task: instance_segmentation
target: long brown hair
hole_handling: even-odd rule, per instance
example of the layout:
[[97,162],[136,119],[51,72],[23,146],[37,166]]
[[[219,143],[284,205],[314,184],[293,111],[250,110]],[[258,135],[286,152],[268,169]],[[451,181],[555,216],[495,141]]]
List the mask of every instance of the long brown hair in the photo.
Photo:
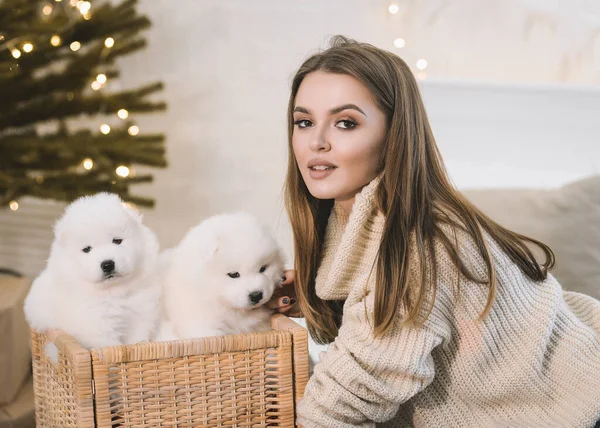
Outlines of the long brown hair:
[[[437,272],[434,241],[440,240],[459,273],[471,281],[490,285],[487,302],[481,313],[482,319],[489,312],[496,293],[496,276],[490,253],[482,231],[487,232],[518,267],[532,280],[543,281],[554,264],[554,254],[548,246],[536,240],[513,232],[497,224],[466,200],[451,184],[430,127],[417,84],[410,69],[401,58],[384,50],[340,36],[334,36],[328,49],[311,56],[302,64],[293,79],[288,108],[288,132],[289,156],[285,192],[285,202],[294,237],[296,284],[299,303],[311,334],[318,343],[329,343],[336,337],[341,320],[341,302],[320,300],[315,291],[315,280],[321,257],[326,224],[333,205],[333,200],[319,200],[311,195],[302,178],[292,147],[294,126],[293,113],[296,95],[305,75],[315,71],[349,75],[357,79],[368,88],[387,119],[387,132],[380,160],[383,176],[376,193],[377,206],[385,216],[385,225],[376,262],[376,282],[373,327],[375,337],[384,333],[391,327],[400,307],[405,311],[403,322],[419,325],[429,316],[435,299]],[[472,237],[487,268],[487,278],[481,279],[474,276],[460,258],[456,242],[442,231],[443,225],[461,229]],[[409,283],[410,259],[419,261],[420,281]],[[545,262],[541,266],[526,243],[539,247],[545,255]],[[409,243],[411,235],[415,237],[414,254]]]

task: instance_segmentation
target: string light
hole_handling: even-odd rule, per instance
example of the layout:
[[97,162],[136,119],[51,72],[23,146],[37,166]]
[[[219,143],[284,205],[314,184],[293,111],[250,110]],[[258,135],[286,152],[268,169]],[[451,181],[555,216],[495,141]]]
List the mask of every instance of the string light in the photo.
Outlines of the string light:
[[70,0],[70,5],[74,7],[76,7],[78,3],[78,0]]
[[86,20],[90,20],[92,16],[90,12],[85,12],[87,13],[83,14],[83,18]]
[[115,40],[111,37],[109,37],[105,39],[105,46],[108,48],[112,48],[114,46]]
[[91,3],[88,1],[78,1],[77,3],[77,7],[81,13],[83,15],[87,14],[90,11],[91,7]]
[[416,65],[419,70],[424,70],[427,66],[428,64],[426,60],[424,59],[419,59]]
[[11,53],[14,58],[17,59],[21,57],[21,52],[17,49],[12,49]]
[[33,45],[30,43],[28,42],[23,45],[23,51],[27,53],[30,53],[33,49]]
[[84,169],[88,170],[88,171],[92,169],[94,165],[93,160],[89,158],[87,158],[83,160],[82,165]]
[[13,200],[9,204],[10,209],[13,211],[14,211],[18,210],[19,206],[18,202]]
[[117,114],[119,118],[124,120],[128,118],[129,114],[129,112],[125,109],[121,109],[119,110],[118,110]]
[[394,46],[398,48],[401,48],[405,46],[405,40],[401,38],[396,38],[394,41]]
[[101,84],[102,84],[106,83],[107,79],[107,76],[104,74],[98,74],[97,78],[96,76],[96,81]]
[[60,36],[56,35],[55,35],[51,37],[50,42],[52,46],[58,46],[61,44],[61,40]]
[[134,125],[133,125],[129,127],[128,130],[129,135],[134,136],[138,135],[140,131],[138,126]]
[[123,165],[122,165],[116,168],[116,174],[124,178],[129,176],[130,171],[128,167]]
[[75,41],[70,44],[70,49],[74,52],[79,50],[81,46],[81,43],[77,41]]
[[100,126],[100,130],[102,134],[106,135],[110,133],[111,129],[109,125],[107,124],[103,124]]
[[389,13],[394,14],[396,14],[399,10],[399,6],[396,4],[391,4],[388,9]]
[[53,8],[52,4],[46,4],[43,8],[42,10],[43,14],[47,16],[51,14],[53,10]]
[[55,2],[59,3],[63,1],[61,0],[55,0]]
[[102,84],[96,80],[91,83],[92,90],[96,91],[102,88]]

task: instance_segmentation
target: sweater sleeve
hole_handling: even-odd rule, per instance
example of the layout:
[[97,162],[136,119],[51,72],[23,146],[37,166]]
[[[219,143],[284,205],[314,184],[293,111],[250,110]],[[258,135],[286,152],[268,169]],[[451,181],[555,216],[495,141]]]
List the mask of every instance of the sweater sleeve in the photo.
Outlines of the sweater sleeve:
[[337,337],[315,368],[306,388],[304,398],[299,402],[298,421],[303,427],[374,427],[376,423],[388,421],[395,416],[401,404],[423,390],[432,382],[435,372],[432,350],[443,342],[449,330],[443,319],[434,313],[423,327],[400,326],[399,318],[385,335],[375,338],[372,333],[373,291],[361,300],[345,306],[342,324]]

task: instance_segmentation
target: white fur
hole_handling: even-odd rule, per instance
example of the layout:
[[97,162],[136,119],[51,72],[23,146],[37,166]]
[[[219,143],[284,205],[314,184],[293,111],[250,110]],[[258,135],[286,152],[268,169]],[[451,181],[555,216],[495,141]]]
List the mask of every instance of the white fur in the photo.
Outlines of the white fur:
[[[71,335],[86,348],[92,348],[150,340],[156,329],[160,318],[160,286],[157,275],[158,242],[153,232],[142,224],[141,215],[126,207],[116,194],[100,193],[94,196],[80,198],[68,206],[63,216],[55,225],[55,237],[45,270],[36,278],[23,306],[30,326],[42,332],[50,328],[58,328]],[[111,259],[115,264],[115,277],[109,277],[101,270],[101,262]],[[121,244],[112,243],[114,238],[123,239]],[[87,254],[81,250],[89,245],[91,249]]]
[[[269,324],[272,313],[264,304],[270,299],[275,288],[280,285],[283,272],[283,261],[280,248],[272,236],[254,216],[246,213],[229,213],[215,216],[207,219],[189,231],[177,247],[166,251],[161,256],[161,280],[163,288],[164,317],[157,340],[201,337],[269,330]],[[263,298],[254,305],[250,299],[251,292],[263,292]],[[228,273],[239,272],[239,278],[231,278]],[[264,272],[259,272],[262,266],[267,266]]]

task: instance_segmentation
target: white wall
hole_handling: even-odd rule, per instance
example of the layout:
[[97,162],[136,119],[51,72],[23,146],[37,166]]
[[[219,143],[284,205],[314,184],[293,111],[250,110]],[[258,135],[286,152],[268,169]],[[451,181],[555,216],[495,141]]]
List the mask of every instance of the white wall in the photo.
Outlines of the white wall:
[[429,116],[439,146],[452,179],[459,188],[480,187],[524,187],[547,188],[554,187],[600,172],[600,87],[583,87],[552,85],[528,85],[441,81],[424,81],[421,86]]

